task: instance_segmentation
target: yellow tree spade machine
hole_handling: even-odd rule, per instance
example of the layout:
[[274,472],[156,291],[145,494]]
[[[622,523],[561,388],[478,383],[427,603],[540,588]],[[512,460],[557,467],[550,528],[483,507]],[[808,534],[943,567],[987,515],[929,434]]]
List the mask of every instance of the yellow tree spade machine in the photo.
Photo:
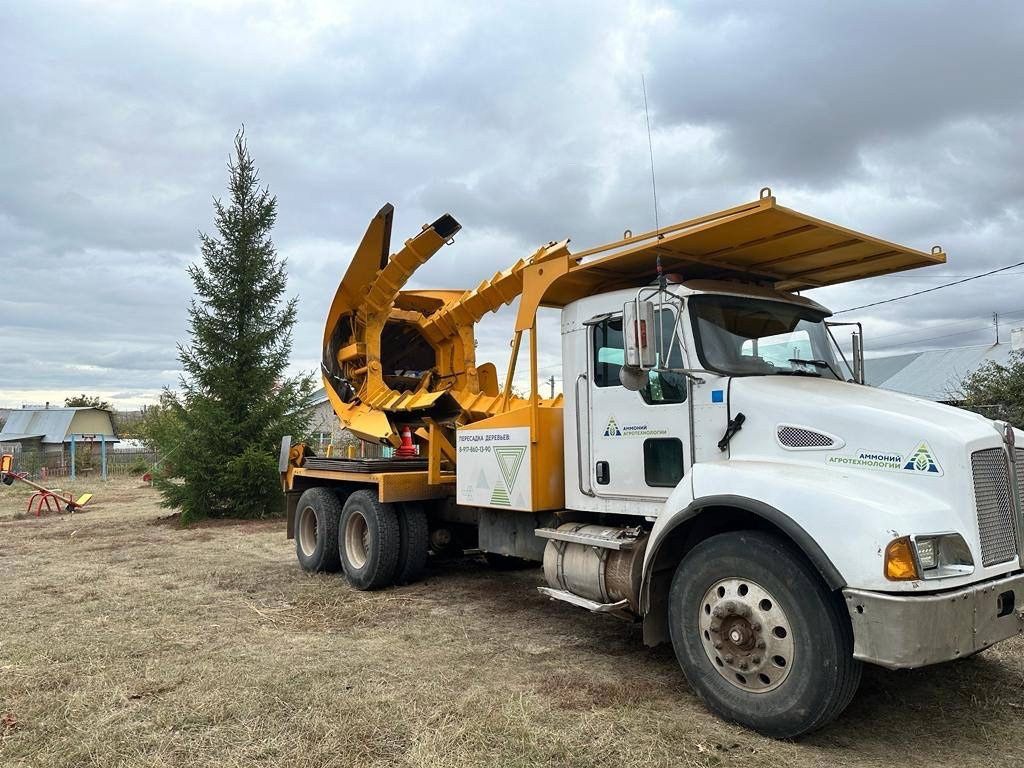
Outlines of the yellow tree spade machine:
[[[971,655],[1024,630],[1024,433],[970,412],[864,386],[862,333],[856,329],[849,358],[836,342],[830,311],[799,291],[946,262],[942,249],[913,250],[782,207],[767,188],[752,202],[573,254],[567,240],[549,243],[470,290],[405,290],[409,277],[460,232],[460,224],[447,213],[391,252],[392,207],[387,205],[373,218],[342,280],[328,314],[323,341],[323,381],[340,423],[361,440],[395,447],[391,458],[322,457],[284,437],[280,459],[289,531],[303,569],[343,572],[356,589],[375,589],[420,578],[432,552],[480,550],[496,565],[543,562],[544,596],[567,603],[566,622],[581,608],[642,623],[645,643],[671,642],[685,676],[707,705],[720,715],[776,737],[796,737],[835,719],[853,698],[865,662],[893,669],[919,667]],[[564,395],[542,399],[538,387],[537,314],[540,307],[559,309]],[[501,377],[493,362],[477,361],[474,328],[485,315],[516,301],[510,358]],[[529,367],[530,392],[519,397],[512,386],[518,366]]]

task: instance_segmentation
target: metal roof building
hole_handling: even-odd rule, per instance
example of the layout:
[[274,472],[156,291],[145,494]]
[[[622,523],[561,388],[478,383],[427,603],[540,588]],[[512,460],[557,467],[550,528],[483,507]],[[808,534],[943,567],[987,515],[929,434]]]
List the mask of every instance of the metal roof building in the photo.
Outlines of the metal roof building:
[[45,445],[62,445],[69,442],[72,434],[103,436],[109,442],[115,442],[117,438],[110,412],[88,406],[78,408],[29,408],[10,411],[0,436],[0,443],[10,443],[28,440],[38,440]]
[[1024,333],[1020,329],[1013,331],[1011,344],[1005,343],[933,350],[865,360],[865,380],[869,385],[938,402],[956,402],[959,398],[959,390],[961,381],[988,361],[1003,365],[1009,362],[1011,352],[1024,350]]

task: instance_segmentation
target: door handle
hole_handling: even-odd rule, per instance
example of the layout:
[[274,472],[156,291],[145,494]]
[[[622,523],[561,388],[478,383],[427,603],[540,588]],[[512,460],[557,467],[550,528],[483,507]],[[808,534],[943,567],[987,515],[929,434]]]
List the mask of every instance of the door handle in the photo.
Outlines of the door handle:
[[597,483],[601,485],[607,485],[610,481],[610,467],[608,461],[598,461],[595,466]]

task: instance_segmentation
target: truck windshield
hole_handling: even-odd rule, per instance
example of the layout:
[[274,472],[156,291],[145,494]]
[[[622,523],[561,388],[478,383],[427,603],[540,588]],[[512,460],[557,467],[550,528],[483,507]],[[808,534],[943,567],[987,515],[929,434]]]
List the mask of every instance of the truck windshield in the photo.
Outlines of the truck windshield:
[[698,357],[706,369],[731,375],[807,375],[841,379],[839,366],[833,354],[827,330],[824,323],[825,315],[819,311],[782,302],[742,297],[706,294],[691,297],[689,301]]

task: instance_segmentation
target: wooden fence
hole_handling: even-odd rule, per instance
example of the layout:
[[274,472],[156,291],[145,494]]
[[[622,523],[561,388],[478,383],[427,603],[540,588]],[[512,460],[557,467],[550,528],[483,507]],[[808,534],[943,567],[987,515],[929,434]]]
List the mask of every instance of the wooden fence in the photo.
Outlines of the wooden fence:
[[[0,448],[0,452],[14,454],[14,470],[26,472],[34,479],[69,476],[71,471],[70,458],[67,451],[55,452],[50,453],[23,449],[20,444],[2,444]],[[112,476],[141,475],[150,470],[159,458],[156,452],[142,449],[138,450],[115,451],[107,449],[107,475]],[[76,474],[85,477],[98,477],[101,473],[101,458],[98,444],[85,444],[76,449]]]
[[[27,472],[31,478],[36,480],[54,477],[68,477],[71,471],[70,458],[67,451],[49,453],[31,450],[24,450],[20,444],[0,444],[0,453],[14,453],[14,467],[16,471]],[[142,449],[134,450],[113,450],[107,449],[107,476],[141,475],[152,469],[160,456],[154,451]],[[362,441],[342,441],[313,443],[314,451],[321,456],[330,454],[335,457],[370,458],[381,458],[393,456],[395,450],[391,447]],[[76,448],[76,475],[84,477],[99,477],[101,473],[100,447],[98,443],[84,443]]]

